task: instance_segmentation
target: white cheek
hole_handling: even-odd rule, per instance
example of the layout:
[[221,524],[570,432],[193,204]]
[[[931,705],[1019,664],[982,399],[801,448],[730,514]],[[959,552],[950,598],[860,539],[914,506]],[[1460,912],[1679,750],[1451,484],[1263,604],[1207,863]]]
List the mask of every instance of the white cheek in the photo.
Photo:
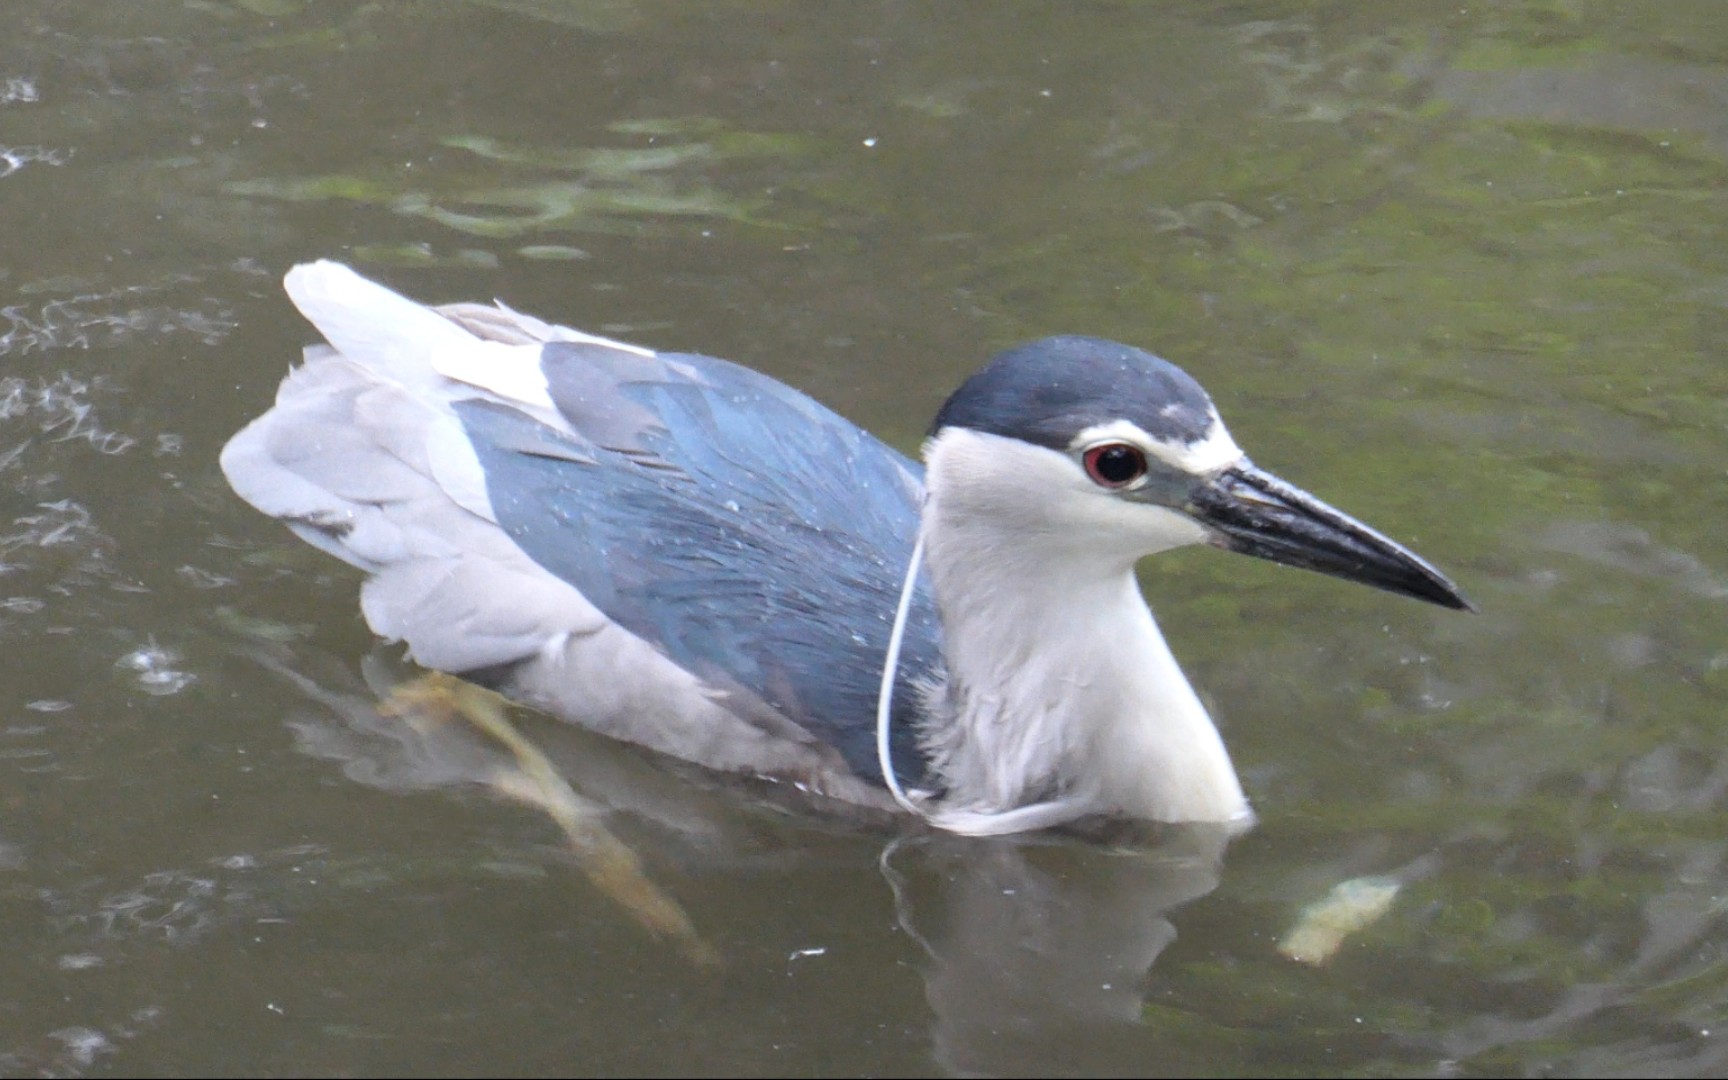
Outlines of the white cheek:
[[1176,548],[1200,544],[1207,540],[1207,532],[1200,524],[1186,514],[1163,507],[1118,502],[1119,505],[1132,511],[1132,517],[1122,523],[1123,529],[1131,531],[1137,554],[1151,554]]
[[950,427],[926,443],[927,479],[932,507],[946,526],[990,530],[1024,551],[1034,550],[1052,558],[1104,559],[1113,562],[1132,561],[1143,555],[1205,541],[1206,533],[1197,522],[1177,511],[1140,502],[1098,488],[1070,455],[1016,440]]

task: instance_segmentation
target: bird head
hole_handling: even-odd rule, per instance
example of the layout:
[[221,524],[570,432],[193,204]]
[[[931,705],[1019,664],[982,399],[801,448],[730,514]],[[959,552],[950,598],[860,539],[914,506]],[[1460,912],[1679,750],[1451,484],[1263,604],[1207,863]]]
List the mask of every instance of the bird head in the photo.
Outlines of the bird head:
[[983,525],[999,546],[1018,545],[1049,557],[1089,560],[1113,569],[1158,551],[1199,543],[1336,576],[1450,608],[1469,609],[1470,603],[1444,574],[1407,548],[1293,485],[1255,466],[1234,442],[1206,391],[1180,368],[1143,350],[1096,338],[1070,336],[1045,339],[1001,353],[963,384],[939,410],[925,448],[931,497],[947,523]]

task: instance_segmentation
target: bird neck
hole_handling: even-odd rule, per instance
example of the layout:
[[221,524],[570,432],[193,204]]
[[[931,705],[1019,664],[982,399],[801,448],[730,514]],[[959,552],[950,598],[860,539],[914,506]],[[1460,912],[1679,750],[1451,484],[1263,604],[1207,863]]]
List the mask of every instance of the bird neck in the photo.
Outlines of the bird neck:
[[947,826],[965,832],[1015,831],[1093,814],[1113,814],[1158,821],[1247,822],[1251,813],[1220,735],[1176,662],[1141,595],[1130,555],[1111,560],[1059,531],[1013,529],[990,517],[947,507],[933,488],[924,523],[928,570],[943,624],[947,671],[942,716],[923,731],[924,747],[946,787]]

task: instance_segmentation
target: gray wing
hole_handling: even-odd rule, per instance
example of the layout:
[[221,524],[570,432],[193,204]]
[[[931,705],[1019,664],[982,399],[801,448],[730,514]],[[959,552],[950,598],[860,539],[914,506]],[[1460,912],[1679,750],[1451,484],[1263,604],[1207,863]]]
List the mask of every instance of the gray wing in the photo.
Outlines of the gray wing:
[[[877,775],[874,727],[882,659],[918,522],[921,487],[918,466],[812,399],[749,369],[710,357],[665,354],[649,359],[590,344],[545,344],[541,361],[551,399],[571,430],[559,430],[501,402],[470,399],[455,406],[486,475],[487,492],[501,527],[532,559],[577,589],[605,614],[707,682],[740,685],[841,753],[860,776]],[[927,589],[919,589],[909,620],[895,697],[895,761],[906,783],[922,781],[922,763],[912,735],[921,682],[939,678],[938,622]]]
[[[918,516],[918,467],[810,399],[763,376],[709,357],[664,357],[496,308],[462,305],[433,311],[329,262],[290,271],[288,294],[327,337],[284,382],[273,408],[229,441],[221,465],[238,494],[322,549],[367,571],[361,607],[376,632],[405,642],[421,664],[479,677],[581,724],[715,767],[805,777],[846,799],[880,803],[847,774],[880,783],[873,747],[875,700],[886,637]],[[909,625],[895,708],[896,762],[905,782],[917,783],[924,769],[912,736],[921,680],[941,678],[937,623],[928,595],[921,591]]]

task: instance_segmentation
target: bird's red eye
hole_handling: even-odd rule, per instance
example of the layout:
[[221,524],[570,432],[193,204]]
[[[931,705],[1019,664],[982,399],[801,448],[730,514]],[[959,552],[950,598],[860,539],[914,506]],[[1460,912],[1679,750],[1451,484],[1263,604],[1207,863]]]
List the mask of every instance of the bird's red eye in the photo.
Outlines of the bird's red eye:
[[1106,443],[1087,449],[1083,455],[1083,463],[1088,476],[1099,485],[1108,488],[1121,488],[1142,477],[1147,472],[1147,463],[1144,453],[1137,447],[1124,443]]

